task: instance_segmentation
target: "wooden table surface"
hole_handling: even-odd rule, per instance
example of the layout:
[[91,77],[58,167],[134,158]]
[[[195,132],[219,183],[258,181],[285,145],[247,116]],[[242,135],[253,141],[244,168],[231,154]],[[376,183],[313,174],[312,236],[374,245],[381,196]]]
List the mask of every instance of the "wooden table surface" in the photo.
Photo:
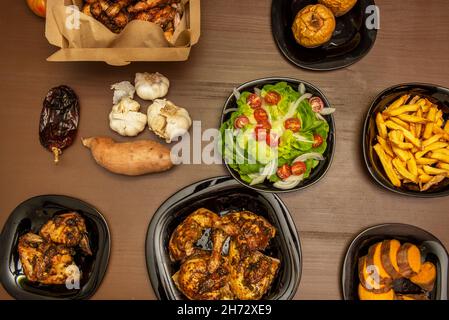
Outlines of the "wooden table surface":
[[[104,214],[111,230],[112,250],[107,274],[93,299],[155,299],[146,270],[144,244],[147,228],[154,212],[163,201],[182,187],[202,179],[227,174],[222,165],[183,165],[167,173],[134,178],[112,175],[96,165],[88,152],[79,141],[64,153],[61,164],[55,167],[50,156],[39,144],[37,130],[42,101],[49,88],[63,83],[73,87],[80,97],[83,112],[78,136],[107,135],[118,138],[107,126],[112,94],[108,86],[115,82],[133,79],[135,72],[158,71],[168,76],[172,82],[169,98],[189,109],[194,120],[201,120],[203,129],[217,127],[223,103],[234,87],[245,81],[268,76],[287,76],[309,81],[321,88],[336,109],[337,150],[331,169],[322,181],[304,191],[281,196],[293,216],[300,235],[303,252],[303,270],[301,282],[296,295],[296,299],[340,299],[340,267],[348,244],[357,233],[372,225],[391,222],[410,223],[430,231],[449,248],[449,198],[423,199],[406,198],[384,190],[375,185],[367,173],[361,155],[361,132],[363,119],[371,101],[382,90],[392,85],[407,82],[427,82],[449,87],[449,21],[447,17],[449,2],[445,0],[376,1],[380,7],[381,28],[375,45],[369,55],[355,65],[339,71],[320,73],[301,70],[287,62],[275,47],[270,28],[270,0],[204,0],[202,4],[202,36],[198,45],[194,47],[189,61],[177,63],[135,63],[126,67],[112,67],[102,63],[50,63],[45,60],[55,49],[44,38],[44,21],[32,14],[23,1],[13,1],[0,13],[1,47],[0,53],[1,87],[0,128],[0,227],[19,203],[35,195],[62,194],[79,198],[92,204]],[[139,138],[155,138],[147,129]],[[10,298],[1,287],[0,298]]]

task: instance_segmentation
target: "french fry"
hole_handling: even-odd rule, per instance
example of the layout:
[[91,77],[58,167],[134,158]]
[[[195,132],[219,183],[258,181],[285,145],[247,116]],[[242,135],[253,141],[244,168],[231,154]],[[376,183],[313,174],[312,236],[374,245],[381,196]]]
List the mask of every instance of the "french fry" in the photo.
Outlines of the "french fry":
[[435,125],[440,128],[441,128],[443,124],[443,120],[442,116],[443,114],[442,110],[438,110],[436,114],[435,121]]
[[392,160],[392,163],[394,167],[403,177],[409,180],[417,183],[417,176],[414,175],[406,169],[406,167],[399,158],[396,158]]
[[400,107],[394,109],[387,112],[386,114],[390,117],[398,116],[398,115],[409,112],[413,112],[417,111],[420,107],[418,104],[415,104],[411,105],[404,105]]
[[378,135],[377,138],[377,140],[385,152],[387,154],[391,157],[393,157],[395,156],[390,146],[385,139],[384,139]]
[[443,154],[444,153],[431,152],[433,153],[429,156],[433,159],[435,159],[445,163],[448,163],[449,165],[449,155]]
[[419,104],[421,108],[421,110],[425,113],[429,112],[429,111],[433,104],[428,100],[427,99],[423,99],[417,102],[419,103],[416,104]]
[[433,176],[427,175],[428,174],[423,174],[418,177],[419,182],[424,183],[426,183],[430,181],[431,179],[432,181]]
[[392,165],[391,158],[385,153],[380,144],[376,144],[373,148],[379,157],[380,160],[388,177],[393,185],[399,188],[402,184],[399,178],[395,172]]
[[[420,138],[421,136],[423,125],[419,123],[416,125],[415,136],[415,137]],[[423,114],[421,107],[416,113],[416,117],[418,117],[422,118]]]
[[448,175],[449,173],[449,171],[443,169],[431,167],[431,166],[424,165],[423,168],[424,172],[430,175]]
[[422,147],[424,148],[440,140],[441,139],[443,135],[439,134],[436,134],[434,135],[428,139],[422,142]]
[[411,155],[409,160],[407,162],[407,167],[408,171],[414,176],[417,176],[418,174],[417,162],[416,161],[413,155]]
[[383,138],[386,139],[387,137],[387,129],[383,118],[381,113],[378,113],[375,120],[379,135]]
[[400,114],[402,115],[398,115],[397,118],[403,121],[413,123],[419,123],[421,124],[429,122],[430,121],[426,119],[419,116],[404,114]]
[[429,123],[426,124],[425,127],[423,135],[424,139],[429,139],[431,136],[433,132],[433,129],[436,116],[437,110],[435,107],[431,107],[427,115],[427,119],[429,120]]
[[437,167],[441,169],[447,170],[449,173],[449,164],[445,163],[441,163],[441,162],[437,164]]
[[418,138],[414,137],[412,133],[390,120],[389,120],[385,122],[386,127],[395,130],[400,130],[404,134],[405,138],[406,139],[412,143],[414,145],[419,148],[421,148],[421,142]]
[[394,122],[404,128],[408,130],[410,129],[410,125],[406,122],[402,120],[397,117],[391,117],[390,120]]
[[389,140],[397,147],[404,150],[409,149],[413,149],[413,145],[409,143],[407,143],[401,142],[404,140],[404,136],[402,132],[398,130],[393,130],[395,131],[390,131],[390,133],[388,135]]
[[410,153],[409,152],[398,147],[394,145],[391,146],[391,147],[394,153],[400,160],[404,162],[408,161],[410,157]]
[[404,95],[402,96],[396,100],[388,107],[384,110],[384,113],[388,113],[388,112],[397,108],[403,105],[409,99],[410,95]]
[[409,126],[410,126],[409,130],[415,138],[416,136],[417,138],[416,131],[416,125],[418,124],[414,123],[410,123]]
[[435,176],[423,186],[419,189],[422,191],[426,191],[432,187],[432,186],[437,184],[444,180],[447,177],[444,175],[439,175]]
[[416,95],[410,100],[409,104],[416,104],[420,99],[421,101],[421,97],[417,95]]
[[422,157],[429,152],[432,151],[440,149],[446,148],[449,144],[444,142],[436,142],[428,146],[422,151],[415,153],[415,156],[417,159]]
[[444,127],[444,131],[449,134],[449,120],[447,120]]
[[416,163],[419,165],[432,165],[438,162],[439,161],[435,159],[425,158],[421,157],[416,159]]
[[440,134],[442,135],[442,139],[447,140],[445,141],[449,141],[449,133],[445,132],[443,129],[435,125],[431,128],[433,129],[433,133],[436,134]]
[[438,153],[441,153],[449,156],[449,149],[447,148],[443,148],[441,149],[437,149],[432,152]]

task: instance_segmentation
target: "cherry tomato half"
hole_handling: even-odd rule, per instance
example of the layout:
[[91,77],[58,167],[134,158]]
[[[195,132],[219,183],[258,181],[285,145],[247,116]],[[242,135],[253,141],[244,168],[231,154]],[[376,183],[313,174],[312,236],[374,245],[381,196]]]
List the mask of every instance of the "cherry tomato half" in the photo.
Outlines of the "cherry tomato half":
[[287,164],[284,164],[284,165],[278,168],[277,173],[278,177],[284,180],[285,179],[292,175],[291,167]]
[[324,103],[322,99],[319,97],[313,97],[309,99],[309,102],[311,106],[313,111],[317,113],[322,111],[324,107]]
[[268,128],[266,125],[266,124],[270,125],[267,123],[264,123],[256,125],[255,130],[255,137],[257,141],[266,141],[268,135],[271,128],[271,126]]
[[316,148],[323,144],[323,139],[320,135],[316,134],[314,134],[314,142],[312,146],[314,147],[312,148]]
[[268,122],[268,115],[266,111],[262,108],[256,108],[254,111],[254,117],[258,123],[267,122]]
[[280,94],[274,91],[271,91],[267,92],[264,98],[265,102],[270,105],[277,105],[281,99],[281,98]]
[[307,170],[306,165],[304,162],[298,161],[293,164],[292,163],[291,170],[293,175],[297,175],[298,176],[304,174],[306,171]]
[[249,124],[249,120],[247,116],[241,115],[242,116],[238,116],[235,120],[234,125],[235,128],[240,129],[244,127],[248,124]]
[[285,130],[286,129],[290,130],[294,132],[299,132],[301,127],[301,124],[299,119],[295,118],[288,118],[284,123]]
[[253,93],[249,95],[247,99],[247,103],[254,109],[258,108],[262,106],[262,99],[257,94]]
[[271,132],[266,136],[266,143],[271,147],[277,147],[279,145],[280,139],[279,135],[275,133]]

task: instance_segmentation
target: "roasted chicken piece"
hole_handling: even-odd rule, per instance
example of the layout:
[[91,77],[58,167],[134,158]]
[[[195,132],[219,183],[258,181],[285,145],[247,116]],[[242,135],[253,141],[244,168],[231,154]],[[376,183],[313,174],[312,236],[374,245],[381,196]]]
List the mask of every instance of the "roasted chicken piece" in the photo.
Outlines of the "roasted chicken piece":
[[47,241],[65,245],[68,247],[74,247],[79,246],[84,253],[88,255],[92,255],[92,252],[90,248],[85,222],[82,216],[75,212],[71,212],[54,216],[41,227],[40,236]]
[[143,0],[145,1],[140,1],[135,4],[135,5],[128,7],[128,12],[132,13],[136,13],[149,10],[155,8],[169,5],[182,2],[179,0]]
[[248,211],[244,211],[238,212],[231,213],[223,217],[220,221],[218,227],[227,234],[233,236],[239,245],[250,251],[266,249],[270,240],[276,235],[276,230],[265,218]]
[[218,215],[209,210],[204,208],[200,208],[191,214],[180,223],[172,234],[169,243],[169,248],[170,256],[173,261],[180,261],[191,255],[195,252],[195,245],[201,237],[206,229],[212,228],[216,225],[220,218]]
[[229,300],[233,299],[233,295],[229,288],[229,266],[226,257],[221,257],[218,269],[213,272],[209,272],[208,267],[210,263],[210,256],[207,252],[203,251],[188,258],[181,266],[179,271],[172,276],[174,282],[180,291],[190,300]]
[[130,4],[133,1],[125,0],[121,0],[114,2],[107,0],[98,0],[91,3],[86,3],[82,10],[84,13],[92,16],[103,24],[114,33],[120,33],[123,29],[128,23],[130,19],[128,12],[125,9],[126,5]]
[[135,17],[136,20],[141,20],[150,22],[154,23],[158,25],[163,29],[166,39],[170,40],[173,35],[174,29],[175,28],[174,23],[175,20],[180,20],[180,17],[176,18],[179,14],[176,8],[172,6],[166,6],[162,8],[157,7],[147,11],[143,11],[136,14]]
[[74,250],[63,245],[57,245],[46,241],[41,237],[32,233],[28,233],[19,238],[18,250],[20,259],[25,275],[29,281],[50,285],[64,284],[66,280],[72,273],[71,269],[74,265],[73,258]]
[[264,294],[268,291],[277,273],[280,264],[279,260],[265,255],[258,251],[249,251],[243,248],[235,241],[231,241],[229,252],[230,274],[230,279],[229,281],[231,290],[237,299],[244,300],[258,300],[262,298]]

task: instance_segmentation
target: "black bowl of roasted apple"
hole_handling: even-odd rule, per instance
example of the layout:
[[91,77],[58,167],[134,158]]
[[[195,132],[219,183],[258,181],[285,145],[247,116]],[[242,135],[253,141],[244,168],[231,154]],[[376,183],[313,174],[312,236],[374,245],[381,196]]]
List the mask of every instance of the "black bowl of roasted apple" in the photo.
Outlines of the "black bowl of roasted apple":
[[86,299],[93,295],[101,283],[107,267],[110,253],[110,236],[107,224],[103,217],[95,208],[80,200],[70,197],[55,195],[33,197],[23,202],[14,210],[8,219],[1,234],[0,250],[0,279],[3,286],[10,295],[17,299]]
[[301,273],[301,248],[296,228],[289,213],[277,195],[261,193],[244,187],[230,177],[218,177],[198,182],[179,191],[165,202],[156,212],[149,226],[146,243],[146,256],[148,271],[153,288],[157,297],[162,300],[285,300],[293,298],[299,284]]

